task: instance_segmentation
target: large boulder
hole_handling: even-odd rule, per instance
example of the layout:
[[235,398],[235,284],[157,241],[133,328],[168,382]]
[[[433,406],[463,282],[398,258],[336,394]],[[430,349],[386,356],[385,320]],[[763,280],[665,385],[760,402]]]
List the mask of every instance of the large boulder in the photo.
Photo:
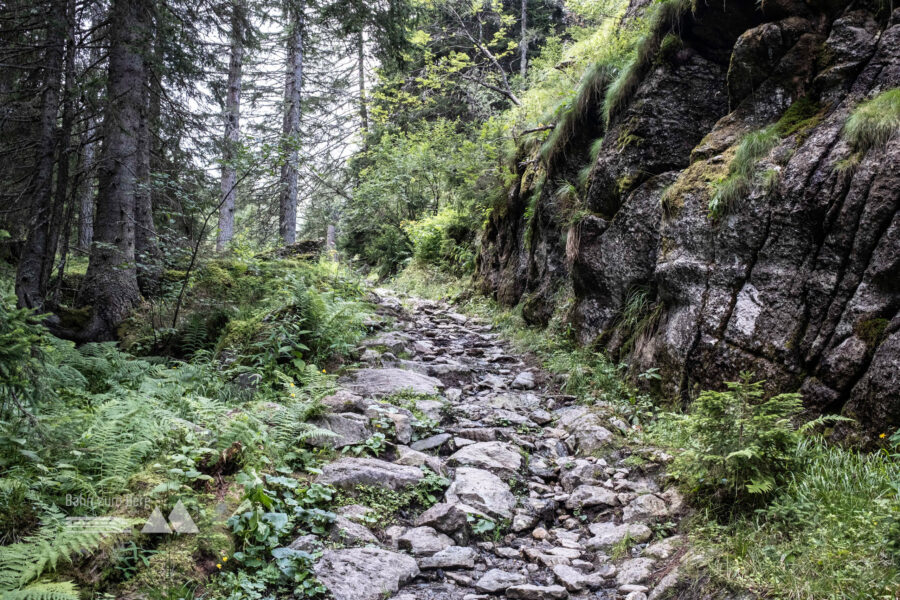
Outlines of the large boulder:
[[314,566],[315,577],[329,590],[335,600],[381,600],[397,592],[401,586],[418,575],[420,571],[414,558],[407,555],[377,548],[356,548],[352,549],[327,550]]

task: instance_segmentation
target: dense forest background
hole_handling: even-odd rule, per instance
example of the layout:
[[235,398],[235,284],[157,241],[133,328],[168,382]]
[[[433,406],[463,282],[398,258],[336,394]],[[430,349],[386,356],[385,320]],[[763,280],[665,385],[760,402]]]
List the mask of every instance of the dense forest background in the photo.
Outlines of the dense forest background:
[[[900,581],[900,146],[900,10],[884,1],[496,0],[0,0],[0,595],[4,598],[350,598],[329,582],[322,555],[372,543],[398,548],[390,526],[412,526],[430,506],[446,506],[456,453],[468,444],[507,443],[519,470],[501,471],[516,513],[465,513],[446,533],[482,563],[526,557],[539,569],[521,570],[546,586],[508,597],[747,598],[895,599]],[[331,463],[347,461],[419,461],[415,485],[396,490],[365,484],[348,490],[316,479]],[[356,370],[391,369],[389,379],[426,371],[460,393],[349,393]],[[150,505],[192,514],[201,534],[163,539],[138,533]],[[438,600],[450,578],[470,592],[486,590],[423,566],[417,594]],[[548,536],[566,553],[594,543],[581,565],[529,553]],[[508,408],[509,397],[531,394],[539,406],[526,417]],[[391,573],[373,558],[356,572]],[[406,445],[437,438],[437,445],[413,454]],[[466,364],[435,360],[447,346]],[[504,363],[529,371],[522,381]]]

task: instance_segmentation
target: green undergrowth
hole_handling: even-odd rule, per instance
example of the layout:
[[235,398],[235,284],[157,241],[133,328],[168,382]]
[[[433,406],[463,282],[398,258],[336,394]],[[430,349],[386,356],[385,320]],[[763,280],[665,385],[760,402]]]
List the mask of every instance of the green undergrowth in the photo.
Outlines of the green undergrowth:
[[[0,573],[0,593],[3,597],[76,599],[83,590],[120,597],[149,590],[160,593],[210,585],[222,566],[236,577],[233,590],[209,598],[263,598],[267,589],[288,582],[314,596],[318,586],[308,577],[309,558],[290,553],[272,562],[272,554],[259,555],[267,566],[246,562],[232,550],[247,543],[227,519],[242,504],[237,478],[283,477],[277,484],[291,489],[299,487],[332,454],[307,442],[332,435],[310,423],[324,410],[319,400],[337,387],[331,369],[365,332],[362,322],[370,310],[360,302],[362,283],[332,264],[256,258],[213,261],[200,269],[184,308],[184,325],[209,318],[214,306],[228,315],[215,336],[207,337],[184,358],[154,355],[137,356],[110,343],[76,345],[52,336],[28,311],[16,309],[10,275],[0,276]],[[154,506],[167,516],[180,500],[198,527],[200,533],[173,538],[139,532]],[[93,536],[65,517],[113,517],[116,534]],[[259,494],[254,501],[263,507],[252,527],[274,527],[282,521]],[[288,540],[302,528],[305,512],[278,526],[277,542]],[[149,350],[133,341],[133,349]],[[248,575],[265,571],[265,578]]]
[[793,450],[792,461],[796,465],[785,484],[779,488],[766,507],[726,523],[711,517],[697,519],[693,537],[711,559],[709,568],[719,582],[751,589],[765,597],[799,600],[833,600],[893,599],[900,588],[900,498],[900,460],[882,452],[867,454],[830,445],[818,437],[802,440]]
[[762,597],[803,600],[834,599],[893,598],[900,582],[900,459],[896,450],[900,435],[895,435],[891,447],[869,454],[827,443],[819,432],[842,417],[822,417],[798,427],[797,422],[802,403],[799,394],[765,395],[761,382],[754,382],[748,373],[740,382],[729,383],[724,391],[703,391],[685,414],[663,414],[650,430],[649,440],[670,450],[675,456],[668,470],[698,509],[690,524],[691,539],[708,559],[710,575],[721,586],[751,590]]

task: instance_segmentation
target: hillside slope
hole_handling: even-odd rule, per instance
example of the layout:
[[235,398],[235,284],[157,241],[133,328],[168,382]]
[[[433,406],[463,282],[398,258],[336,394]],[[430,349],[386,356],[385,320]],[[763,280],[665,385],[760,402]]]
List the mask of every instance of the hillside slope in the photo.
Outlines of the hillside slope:
[[[518,177],[504,205],[493,211],[483,237],[478,269],[484,288],[506,304],[523,302],[525,317],[536,323],[547,322],[559,291],[571,283],[575,298],[569,316],[580,340],[629,357],[638,368],[659,367],[665,391],[689,398],[695,388],[714,386],[751,369],[774,390],[801,390],[807,407],[816,412],[842,412],[860,420],[863,431],[900,426],[900,170],[900,138],[895,135],[900,77],[900,11],[854,4],[782,0],[758,4],[748,1],[690,5],[668,2],[657,11],[632,67],[585,100],[578,124],[543,167],[522,151]],[[590,160],[588,178],[579,185],[576,177],[593,140],[602,136]],[[627,20],[643,10],[639,0],[629,8]],[[578,198],[564,189],[581,188]]]

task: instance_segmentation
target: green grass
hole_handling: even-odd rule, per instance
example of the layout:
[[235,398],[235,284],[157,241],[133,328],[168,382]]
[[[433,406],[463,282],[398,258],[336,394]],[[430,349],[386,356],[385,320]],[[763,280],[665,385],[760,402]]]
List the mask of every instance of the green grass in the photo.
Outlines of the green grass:
[[655,327],[662,313],[663,306],[661,302],[654,300],[649,290],[641,288],[632,291],[625,300],[618,319],[616,326],[623,336],[621,355],[628,355],[633,351],[638,341]]
[[741,585],[764,597],[798,600],[838,600],[893,599],[900,586],[900,573],[896,554],[890,554],[898,541],[900,462],[882,453],[866,454],[829,445],[817,438],[809,438],[798,445],[796,460],[802,467],[766,508],[730,524],[702,523],[695,529],[698,541],[707,548],[712,573],[720,582]]
[[900,88],[895,88],[880,94],[873,98],[862,103],[856,107],[844,125],[843,134],[856,151],[866,152],[871,149],[882,146],[900,130]]
[[713,191],[708,205],[709,217],[713,219],[718,219],[729,213],[749,192],[753,184],[754,172],[759,161],[775,147],[781,139],[777,126],[771,126],[747,134],[742,138],[737,147],[734,157],[730,163],[728,173],[725,178],[713,184]]
[[678,25],[686,13],[693,8],[691,0],[658,0],[650,6],[642,23],[641,34],[634,46],[629,59],[606,91],[603,110],[605,123],[607,128],[616,116],[621,113],[631,100],[647,70],[660,52],[666,53],[671,43],[667,38]]
[[592,108],[600,104],[607,86],[611,78],[611,70],[609,65],[604,62],[595,62],[587,69],[582,76],[574,99],[567,103],[561,117],[556,124],[553,131],[541,148],[541,156],[547,166],[555,164],[565,153],[567,147],[578,131],[589,125],[585,121],[590,118]]

